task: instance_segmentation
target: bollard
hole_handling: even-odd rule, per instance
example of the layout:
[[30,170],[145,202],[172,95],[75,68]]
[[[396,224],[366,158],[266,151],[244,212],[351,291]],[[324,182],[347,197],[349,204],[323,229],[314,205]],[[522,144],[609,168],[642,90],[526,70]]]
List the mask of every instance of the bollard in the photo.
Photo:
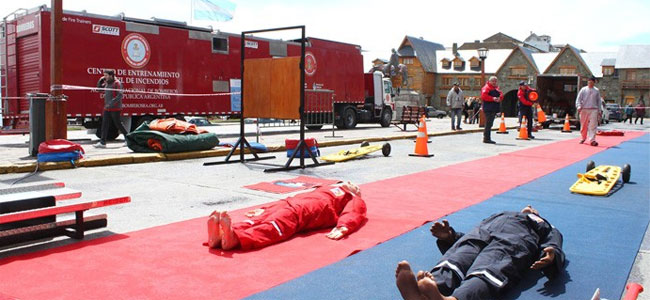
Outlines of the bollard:
[[643,292],[643,288],[640,284],[634,283],[629,283],[626,287],[627,292],[623,300],[636,300],[641,292]]

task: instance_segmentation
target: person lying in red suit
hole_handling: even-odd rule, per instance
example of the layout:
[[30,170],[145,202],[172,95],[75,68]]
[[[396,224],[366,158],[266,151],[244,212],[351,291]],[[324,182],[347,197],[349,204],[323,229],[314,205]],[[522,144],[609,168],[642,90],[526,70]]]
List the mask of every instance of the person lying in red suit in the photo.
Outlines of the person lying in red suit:
[[337,240],[356,231],[366,220],[366,205],[362,198],[359,187],[348,182],[338,186],[328,186],[318,188],[308,193],[304,193],[275,202],[270,206],[256,209],[246,213],[247,220],[241,222],[233,223],[231,218],[226,211],[221,212],[215,211],[210,215],[207,222],[208,232],[208,247],[229,250],[239,248],[243,250],[259,249],[288,239],[298,233],[334,227],[325,237]]

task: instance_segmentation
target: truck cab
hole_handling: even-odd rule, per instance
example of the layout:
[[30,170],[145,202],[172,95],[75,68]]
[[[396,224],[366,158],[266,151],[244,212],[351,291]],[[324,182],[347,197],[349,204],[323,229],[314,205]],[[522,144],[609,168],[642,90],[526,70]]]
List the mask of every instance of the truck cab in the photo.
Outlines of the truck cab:
[[[389,127],[393,116],[394,104],[393,98],[394,93],[390,79],[384,78],[382,72],[364,73],[365,101],[362,107],[357,107],[355,117],[348,111],[342,115],[341,128],[353,128],[352,123],[356,126],[356,122],[363,123],[379,123],[383,127]],[[353,118],[356,120],[351,120]]]

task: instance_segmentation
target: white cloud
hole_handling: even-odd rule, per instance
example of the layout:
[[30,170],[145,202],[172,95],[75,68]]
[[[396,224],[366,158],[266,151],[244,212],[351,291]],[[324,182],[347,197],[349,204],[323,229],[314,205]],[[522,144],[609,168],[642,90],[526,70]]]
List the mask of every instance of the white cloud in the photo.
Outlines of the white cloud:
[[[602,0],[578,1],[548,0],[544,2],[459,0],[451,2],[404,0],[400,1],[378,0],[349,0],[313,1],[281,0],[270,1],[256,0],[239,1],[231,0],[237,4],[234,19],[229,22],[212,24],[214,28],[233,33],[250,30],[299,25],[307,25],[307,35],[316,37],[361,45],[364,51],[366,69],[375,57],[389,58],[391,48],[397,48],[406,34],[443,44],[448,47],[454,42],[461,43],[485,38],[497,32],[502,32],[520,40],[526,39],[530,32],[551,35],[553,43],[560,44],[568,43],[588,51],[614,51],[616,44],[650,32],[647,17],[650,13],[650,0]],[[93,13],[112,15],[123,12],[128,16],[148,19],[153,16],[169,19],[190,21],[190,0],[163,0],[153,1],[113,0],[109,2],[102,1],[64,0],[64,8],[71,10],[86,10]],[[45,3],[41,1],[21,0],[19,4],[1,0],[0,15],[4,15],[19,7],[32,7]],[[297,32],[274,36],[288,39],[299,37]]]

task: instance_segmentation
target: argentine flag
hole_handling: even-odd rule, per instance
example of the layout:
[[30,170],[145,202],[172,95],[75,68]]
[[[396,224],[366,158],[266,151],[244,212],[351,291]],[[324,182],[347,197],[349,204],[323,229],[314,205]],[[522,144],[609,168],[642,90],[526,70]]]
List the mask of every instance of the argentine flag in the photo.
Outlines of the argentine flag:
[[228,21],[232,19],[233,15],[236,5],[228,0],[192,0],[193,11],[192,12],[194,21],[195,20],[222,21]]

